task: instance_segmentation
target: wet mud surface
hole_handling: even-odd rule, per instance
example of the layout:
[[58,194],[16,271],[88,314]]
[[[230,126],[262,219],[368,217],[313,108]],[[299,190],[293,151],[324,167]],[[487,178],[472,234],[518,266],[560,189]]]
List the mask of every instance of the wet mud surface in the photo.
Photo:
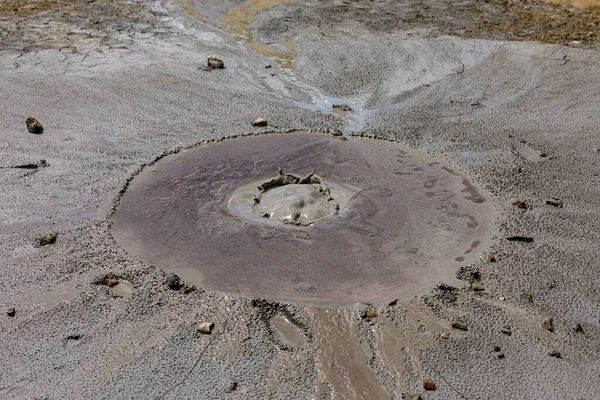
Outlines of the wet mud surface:
[[[245,295],[316,304],[346,305],[359,301],[406,300],[441,281],[452,281],[456,269],[474,259],[490,237],[494,212],[485,195],[464,176],[453,170],[441,159],[430,157],[394,143],[361,139],[343,141],[323,135],[304,133],[291,133],[280,135],[262,135],[206,145],[169,156],[146,169],[131,182],[114,215],[112,231],[117,242],[135,257],[162,268],[204,288]],[[269,178],[277,166],[286,171],[309,171],[316,168],[320,177],[356,187],[358,192],[338,216],[315,226],[303,227],[270,226],[233,216],[226,206],[231,194],[249,181]]]
[[[557,0],[561,5],[530,1],[399,2],[388,0],[325,1],[79,0],[0,0],[0,136],[0,274],[0,398],[5,399],[417,399],[594,399],[599,397],[600,353],[600,261],[600,177],[598,13],[595,1]],[[451,172],[437,169],[456,189],[465,190],[461,175],[486,194],[486,204],[494,207],[492,238],[468,242],[444,259],[454,265],[451,281],[441,276],[408,301],[363,301],[351,305],[319,307],[195,288],[185,279],[177,286],[165,270],[128,253],[112,237],[110,218],[119,199],[157,164],[164,171],[170,151],[200,151],[198,144],[213,140],[228,146],[242,136],[309,130],[392,140],[447,162]],[[373,246],[383,239],[367,229],[356,246]],[[42,134],[29,134],[25,121],[31,115],[45,127]],[[206,71],[206,60],[212,54],[225,61],[225,69]],[[400,162],[384,171],[395,179],[409,179]],[[110,272],[120,277],[115,286],[93,284]],[[215,323],[211,335],[196,330],[200,323]],[[269,121],[266,129],[249,126],[259,116]],[[197,233],[198,214],[182,225]],[[436,383],[436,391],[424,391],[424,378]],[[41,238],[57,234],[55,242],[41,247]],[[339,112],[333,104],[349,105],[352,111]],[[205,164],[184,166],[191,172]]]

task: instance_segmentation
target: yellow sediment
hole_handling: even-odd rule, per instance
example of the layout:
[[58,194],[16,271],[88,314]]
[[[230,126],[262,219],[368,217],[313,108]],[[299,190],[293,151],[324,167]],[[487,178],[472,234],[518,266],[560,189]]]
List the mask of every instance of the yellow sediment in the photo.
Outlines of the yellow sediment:
[[[249,26],[255,19],[256,14],[275,6],[289,2],[290,0],[249,0],[244,3],[230,9],[222,18],[225,24],[216,27],[230,34],[235,40],[247,43],[250,48],[256,52],[267,57],[274,59],[277,64],[283,68],[292,68],[292,62],[296,56],[296,52],[289,36],[284,36],[284,43],[286,50],[278,49],[266,44],[255,43],[253,37],[252,33],[247,30]],[[193,7],[190,6],[191,0],[174,0],[186,13],[204,23],[208,22],[204,19],[199,17]]]

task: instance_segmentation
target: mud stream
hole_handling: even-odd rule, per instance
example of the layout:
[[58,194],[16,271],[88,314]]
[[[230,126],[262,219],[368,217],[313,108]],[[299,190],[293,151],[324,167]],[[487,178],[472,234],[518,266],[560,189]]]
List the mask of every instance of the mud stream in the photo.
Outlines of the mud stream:
[[[295,91],[302,95],[294,96],[282,93],[269,86],[266,82],[260,81],[257,85],[283,100],[291,101],[299,107],[324,113],[335,115],[344,121],[343,133],[348,134],[359,131],[363,128],[369,116],[369,112],[365,109],[369,94],[361,94],[353,97],[341,98],[326,95],[318,88],[300,79],[293,70],[293,62],[297,55],[292,39],[287,35],[283,37],[283,50],[270,45],[255,42],[252,33],[248,29],[258,13],[278,5],[286,3],[292,0],[249,0],[244,3],[230,9],[222,18],[224,25],[211,25],[214,27],[224,31],[231,35],[236,41],[245,43],[252,50],[272,60],[279,68],[280,73],[278,77],[286,83],[294,87]],[[207,20],[199,16],[189,0],[174,0],[187,14],[205,24],[210,24]],[[351,112],[341,112],[333,109],[333,104],[350,106]],[[301,101],[298,97],[307,98],[311,101]]]

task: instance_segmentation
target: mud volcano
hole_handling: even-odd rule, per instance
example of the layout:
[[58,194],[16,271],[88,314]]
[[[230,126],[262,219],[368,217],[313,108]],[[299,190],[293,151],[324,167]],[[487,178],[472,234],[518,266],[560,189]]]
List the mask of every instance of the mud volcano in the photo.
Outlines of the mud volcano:
[[[112,233],[119,244],[131,254],[142,260],[179,275],[187,281],[208,289],[287,301],[339,306],[357,301],[378,301],[396,298],[405,299],[428,290],[440,281],[450,282],[458,266],[471,262],[488,239],[493,219],[491,207],[484,196],[468,179],[441,160],[394,143],[362,139],[343,141],[322,134],[295,133],[241,138],[204,145],[169,156],[146,168],[130,183],[113,218]],[[264,183],[286,180],[286,185],[269,185]]]

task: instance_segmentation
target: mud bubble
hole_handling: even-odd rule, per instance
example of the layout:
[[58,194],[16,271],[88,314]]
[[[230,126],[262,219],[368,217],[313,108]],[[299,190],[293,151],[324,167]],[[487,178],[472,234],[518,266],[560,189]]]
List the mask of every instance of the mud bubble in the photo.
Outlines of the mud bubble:
[[[465,176],[440,159],[394,143],[364,139],[341,141],[324,134],[297,132],[244,137],[195,147],[164,158],[145,169],[131,181],[112,218],[112,233],[118,243],[133,256],[180,276],[184,280],[208,289],[285,301],[324,305],[344,305],[359,301],[385,301],[391,298],[406,299],[431,289],[440,281],[452,282],[457,268],[473,261],[490,240],[494,214],[487,197]],[[273,179],[276,168],[303,176],[314,169],[330,191],[339,209],[334,209],[320,186],[291,184],[272,188],[262,194],[260,205],[269,208],[269,219],[252,209],[252,199],[260,185]],[[304,201],[304,223],[285,224],[280,221],[289,211],[289,204],[280,199]],[[319,204],[320,211],[310,217],[308,203]],[[244,205],[245,210],[235,209],[235,203]]]

